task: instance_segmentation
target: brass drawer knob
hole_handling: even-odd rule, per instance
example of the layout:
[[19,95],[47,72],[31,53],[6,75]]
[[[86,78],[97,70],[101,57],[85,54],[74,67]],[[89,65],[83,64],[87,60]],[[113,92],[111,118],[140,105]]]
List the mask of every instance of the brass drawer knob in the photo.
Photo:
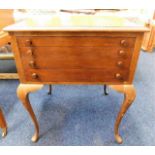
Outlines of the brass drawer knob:
[[118,67],[123,67],[123,62],[122,61],[118,61],[117,64]]
[[33,56],[33,52],[32,49],[29,49],[27,52],[27,54]]
[[30,40],[26,40],[25,43],[26,46],[31,46],[32,45],[32,41]]
[[29,62],[29,66],[33,68],[35,68],[35,62],[33,60]]
[[123,56],[125,56],[126,52],[123,50],[119,50],[118,53],[118,55]]
[[120,42],[123,47],[127,47],[128,45],[127,41],[125,40],[121,40],[121,42]]
[[33,79],[37,79],[38,77],[39,76],[35,73],[32,73],[32,77]]
[[121,80],[122,78],[122,77],[120,73],[116,73],[115,75],[116,79]]

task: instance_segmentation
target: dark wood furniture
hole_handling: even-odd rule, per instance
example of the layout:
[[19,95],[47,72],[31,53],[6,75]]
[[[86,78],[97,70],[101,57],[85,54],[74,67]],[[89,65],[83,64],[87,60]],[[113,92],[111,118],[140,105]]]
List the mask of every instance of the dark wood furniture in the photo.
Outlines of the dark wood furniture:
[[115,138],[118,143],[122,143],[122,139],[119,133],[119,125],[124,115],[129,107],[135,99],[136,93],[133,83],[134,76],[144,32],[149,30],[145,26],[141,26],[130,23],[130,27],[126,24],[130,22],[125,19],[108,19],[101,16],[71,16],[69,20],[65,21],[59,17],[54,17],[49,21],[43,25],[39,25],[37,22],[29,20],[10,26],[5,29],[11,35],[16,63],[20,79],[20,84],[17,90],[17,95],[30,115],[35,126],[35,133],[31,141],[37,141],[39,134],[39,126],[28,97],[29,93],[38,90],[42,88],[44,84],[105,84],[117,91],[124,94],[124,100],[116,119],[115,128]]

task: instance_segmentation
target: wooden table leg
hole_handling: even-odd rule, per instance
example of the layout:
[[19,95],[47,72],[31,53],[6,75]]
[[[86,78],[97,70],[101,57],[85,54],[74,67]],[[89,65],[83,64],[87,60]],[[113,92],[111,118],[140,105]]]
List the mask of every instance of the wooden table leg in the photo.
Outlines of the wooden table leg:
[[2,128],[2,137],[5,137],[7,133],[7,124],[5,120],[5,118],[1,109],[0,107],[0,128]]
[[21,101],[23,105],[28,112],[34,124],[35,128],[35,132],[31,140],[34,142],[36,142],[38,140],[39,136],[39,127],[38,122],[31,106],[29,99],[29,94],[30,92],[34,92],[42,88],[44,86],[41,84],[20,84],[17,89],[17,95]]
[[114,132],[116,141],[119,143],[122,143],[123,141],[119,133],[119,126],[123,117],[130,106],[134,100],[136,96],[136,92],[134,86],[132,85],[110,85],[111,88],[119,92],[124,94],[124,100],[121,107],[117,117],[116,119]]

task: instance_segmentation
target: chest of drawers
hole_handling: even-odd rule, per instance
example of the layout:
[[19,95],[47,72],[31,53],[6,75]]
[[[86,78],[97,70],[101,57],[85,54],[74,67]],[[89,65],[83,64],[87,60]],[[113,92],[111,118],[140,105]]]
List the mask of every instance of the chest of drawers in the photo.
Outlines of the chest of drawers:
[[84,36],[81,36],[77,33],[73,33],[72,36],[54,36],[32,36],[26,37],[22,36],[17,38],[17,42],[20,53],[20,57],[22,62],[22,67],[24,71],[24,81],[41,83],[58,82],[88,82],[92,83],[97,82],[102,82],[107,83],[114,82],[112,83],[129,82],[129,76],[130,64],[133,54],[136,37],[114,36],[110,33],[105,36],[97,36],[87,36],[92,33],[83,33]]
[[142,37],[141,33],[137,34],[133,33],[128,34],[126,33],[106,33],[102,32],[96,33],[88,32],[78,33],[80,32],[64,33],[48,33],[48,37],[43,33],[38,34],[37,36],[33,33],[30,35],[25,32],[20,35],[16,37],[17,48],[18,48],[22,72],[21,81],[23,83],[42,83],[46,84],[51,83],[82,83],[102,83],[109,84],[132,83],[134,69],[132,72],[133,65],[136,65],[135,61],[132,61],[133,58],[138,57],[138,53],[134,52],[136,46],[135,42]]
[[39,27],[19,26],[18,25],[11,26],[5,29],[12,35],[13,48],[17,67],[21,84],[19,86],[16,93],[29,113],[35,125],[35,133],[31,141],[37,141],[39,134],[39,126],[36,118],[29,101],[28,94],[42,88],[43,84],[104,84],[108,85],[115,90],[124,94],[124,100],[119,113],[116,119],[115,128],[115,138],[118,143],[122,143],[122,139],[119,133],[119,125],[125,113],[135,98],[136,94],[134,87],[132,84],[137,63],[143,35],[147,28],[143,27],[135,28],[137,27],[78,27],[65,27],[61,26],[53,27]]

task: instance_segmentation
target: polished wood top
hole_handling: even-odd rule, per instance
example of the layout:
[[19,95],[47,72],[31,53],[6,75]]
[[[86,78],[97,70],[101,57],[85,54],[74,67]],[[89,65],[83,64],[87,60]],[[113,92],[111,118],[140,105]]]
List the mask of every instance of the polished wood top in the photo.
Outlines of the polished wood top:
[[118,17],[109,16],[93,15],[69,15],[64,16],[60,15],[61,16],[55,15],[51,17],[42,16],[44,17],[32,18],[26,19],[26,20],[9,26],[4,29],[6,31],[54,31],[106,31],[104,32],[113,31],[148,31],[150,30],[146,27],[145,26],[144,22],[140,21],[129,21],[129,19]]

